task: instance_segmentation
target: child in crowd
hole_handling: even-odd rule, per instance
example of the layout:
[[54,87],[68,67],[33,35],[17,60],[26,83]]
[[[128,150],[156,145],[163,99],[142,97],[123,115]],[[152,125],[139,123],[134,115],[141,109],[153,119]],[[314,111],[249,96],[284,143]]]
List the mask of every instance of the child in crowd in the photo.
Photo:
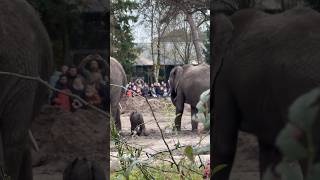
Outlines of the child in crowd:
[[101,98],[98,93],[95,87],[95,84],[89,84],[86,86],[85,93],[85,99],[88,103],[97,107],[99,107],[100,106],[102,102]]
[[130,86],[129,86],[127,91],[127,95],[128,97],[132,97],[133,94]]
[[55,87],[57,89],[61,91],[63,91],[61,92],[56,92],[54,94],[52,98],[52,104],[59,107],[65,111],[67,112],[70,111],[70,100],[69,96],[65,95],[63,92],[68,93],[71,93],[70,89],[68,87],[68,80],[66,75],[62,74],[63,75],[60,75],[59,79]]
[[[85,96],[85,87],[83,83],[81,78],[79,77],[78,77],[74,79],[71,89],[71,92],[75,95],[79,96],[80,98],[84,98]],[[72,111],[74,111],[83,107],[83,105],[78,99],[74,98],[72,100]]]

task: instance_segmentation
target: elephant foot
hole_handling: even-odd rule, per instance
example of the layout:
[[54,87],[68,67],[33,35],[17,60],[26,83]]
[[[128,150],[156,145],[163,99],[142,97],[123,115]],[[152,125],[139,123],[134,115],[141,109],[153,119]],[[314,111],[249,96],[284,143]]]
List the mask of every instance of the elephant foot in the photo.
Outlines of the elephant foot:
[[144,136],[148,136],[150,134],[145,131],[143,131],[142,134]]
[[118,130],[118,134],[121,136],[125,136],[125,133],[124,132],[120,130],[119,132]]
[[192,131],[192,132],[196,132],[198,129],[198,122],[196,121],[191,121]]
[[173,131],[179,131],[180,132],[181,131],[181,127],[177,127],[177,126],[173,128]]

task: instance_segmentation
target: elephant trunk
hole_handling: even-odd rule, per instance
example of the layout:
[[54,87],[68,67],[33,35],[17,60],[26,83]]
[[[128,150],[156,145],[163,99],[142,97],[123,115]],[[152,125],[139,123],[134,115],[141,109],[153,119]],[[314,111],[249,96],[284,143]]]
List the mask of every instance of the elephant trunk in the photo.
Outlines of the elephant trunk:
[[173,85],[172,84],[172,80],[170,79],[168,83],[169,83],[170,91],[171,97],[170,95],[172,103],[175,105],[175,102],[177,94]]

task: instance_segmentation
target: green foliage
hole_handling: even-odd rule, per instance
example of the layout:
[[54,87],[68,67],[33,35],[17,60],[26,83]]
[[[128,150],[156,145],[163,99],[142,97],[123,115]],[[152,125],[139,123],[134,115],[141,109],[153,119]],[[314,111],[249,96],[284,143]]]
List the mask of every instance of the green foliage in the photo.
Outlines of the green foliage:
[[134,39],[132,32],[131,23],[133,22],[137,22],[139,16],[135,15],[132,15],[133,11],[138,9],[138,5],[135,1],[117,0],[112,0],[111,23],[112,28],[111,29],[111,42],[112,46],[111,51],[111,56],[115,57],[123,66],[125,71],[128,75],[129,79],[130,79],[132,72],[132,66],[136,57],[139,53],[139,49],[135,48],[133,43]]
[[[181,176],[178,174],[174,173],[174,167],[171,166],[171,165],[160,163],[158,163],[158,164],[153,167],[155,168],[149,168],[148,170],[151,175],[152,173],[152,178],[149,179],[162,180],[181,179]],[[146,179],[139,169],[138,168],[134,168],[131,172],[130,176],[129,177],[130,180],[144,180]],[[189,178],[183,178],[185,179],[194,180],[203,179],[202,176],[203,175],[200,175],[195,172],[190,172],[190,176],[187,177]],[[117,179],[121,180],[126,178],[122,175],[118,173],[112,173],[111,175],[111,179]],[[201,171],[203,170],[203,166],[200,170]]]
[[210,53],[211,53],[210,50],[211,52],[210,45],[210,38],[209,40],[210,36],[210,25],[207,25],[209,26],[205,29],[207,29],[206,31],[207,37],[204,42],[205,49],[204,47],[203,52],[203,53],[205,56],[205,61],[208,65],[209,64],[211,63],[210,56],[211,58]]
[[204,124],[204,128],[207,130],[211,129],[210,128],[210,111],[208,105],[210,98],[210,89],[201,94],[200,99],[200,100],[196,106],[196,107],[198,111],[197,116],[199,121],[200,121]]
[[50,35],[50,36],[53,40],[60,39],[63,37],[66,30],[66,25],[70,28],[76,28],[75,24],[79,23],[80,12],[81,10],[85,5],[81,0],[70,1],[62,0],[28,0],[34,7],[39,13],[43,22],[45,25]]
[[[281,180],[302,180],[303,178],[301,168],[297,162],[302,160],[307,162],[307,169],[306,180],[311,180],[320,179],[320,163],[315,161],[315,155],[318,150],[318,146],[317,141],[313,141],[318,137],[315,137],[316,133],[314,131],[319,129],[315,126],[318,122],[317,116],[319,112],[319,107],[320,89],[317,88],[299,97],[289,108],[289,122],[281,132],[277,138],[276,143],[280,150],[284,156],[283,161],[279,163],[276,167],[276,171],[281,175]],[[273,172],[269,169],[265,175],[264,180],[271,180],[275,179]]]
[[191,162],[194,162],[194,155],[192,146],[187,146],[184,151],[184,153]]
[[64,63],[64,59],[69,39],[69,33],[80,28],[81,9],[85,7],[86,5],[85,1],[79,0],[72,1],[60,0],[27,0],[38,12],[50,36],[52,43],[55,59],[56,64],[60,65]]
[[[172,157],[168,151],[160,151],[155,154],[150,154],[146,152],[140,147],[137,145],[132,145],[127,143],[125,139],[120,136],[116,129],[113,121],[112,120],[111,133],[112,142],[115,143],[115,147],[117,150],[117,158],[120,162],[121,169],[111,174],[111,179],[158,179],[162,180],[177,179],[192,179],[190,180],[202,179],[204,169],[204,165],[199,155],[200,154],[208,153],[210,147],[206,147],[192,146],[182,146],[178,139],[177,142],[171,151],[175,155],[179,155],[179,158],[173,156],[179,168],[172,161]],[[175,107],[165,99],[160,99],[159,103],[163,104],[163,108],[161,112],[167,117],[174,119],[175,115]],[[195,160],[198,156],[200,163]],[[147,156],[142,156],[145,154]]]
[[222,164],[217,166],[213,169],[212,174],[214,174],[220,171],[224,168],[228,166],[224,164]]

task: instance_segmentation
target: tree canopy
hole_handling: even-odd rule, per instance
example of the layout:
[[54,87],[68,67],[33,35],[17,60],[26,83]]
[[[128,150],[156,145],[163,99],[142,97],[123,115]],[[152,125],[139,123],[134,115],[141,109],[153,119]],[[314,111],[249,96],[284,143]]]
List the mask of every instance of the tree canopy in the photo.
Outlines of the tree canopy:
[[133,15],[134,10],[137,10],[138,6],[138,3],[134,1],[116,0],[112,0],[111,9],[111,56],[115,57],[123,66],[130,79],[132,72],[132,66],[134,61],[138,54],[138,49],[134,47],[134,36],[133,38],[131,23],[134,23],[138,21],[138,15]]
[[41,18],[48,32],[52,42],[55,59],[56,64],[60,65],[65,62],[66,54],[69,44],[69,33],[73,30],[78,28],[79,26],[81,16],[81,9],[86,5],[83,1],[79,0],[70,1],[62,0],[28,0],[29,3],[38,11]]

